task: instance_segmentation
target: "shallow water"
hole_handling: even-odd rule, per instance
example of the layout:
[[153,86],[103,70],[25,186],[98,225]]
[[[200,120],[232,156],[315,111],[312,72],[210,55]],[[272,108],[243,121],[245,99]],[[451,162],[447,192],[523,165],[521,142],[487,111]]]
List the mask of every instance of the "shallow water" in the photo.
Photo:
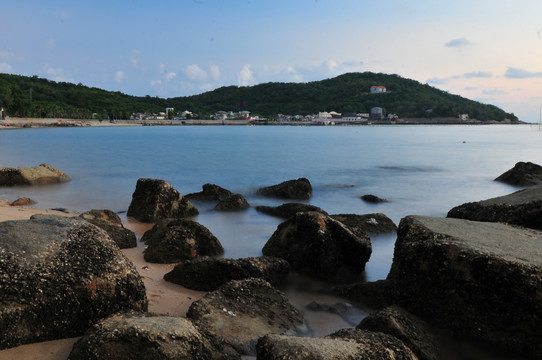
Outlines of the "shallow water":
[[[256,188],[300,177],[307,177],[313,185],[313,197],[308,203],[321,207],[329,213],[384,213],[397,223],[406,215],[417,214],[444,217],[449,209],[462,203],[508,194],[518,189],[492,180],[519,161],[542,163],[542,133],[532,126],[370,126],[302,127],[210,126],[22,129],[0,131],[0,166],[31,166],[48,163],[68,173],[73,179],[67,183],[45,186],[0,188],[0,199],[13,200],[24,195],[38,201],[38,206],[46,208],[60,207],[75,211],[107,208],[118,212],[127,211],[138,178],[146,177],[164,179],[184,194],[201,191],[202,184],[214,183],[245,196],[251,205],[279,205],[285,202],[256,195]],[[212,212],[213,203],[193,202],[201,212],[196,220],[210,229],[224,245],[226,257],[236,258],[261,255],[261,249],[282,220],[259,213],[252,208],[246,211],[231,213]],[[391,265],[395,234],[372,236],[373,253],[363,276],[370,281],[385,279]],[[303,309],[310,299],[318,297],[318,281],[292,276],[284,287],[295,305]],[[312,322],[316,334],[325,333],[344,326],[344,319],[331,314],[316,314]],[[359,199],[363,194],[373,194],[388,199],[387,203],[369,204]],[[310,319],[310,311],[304,310]],[[323,299],[332,302],[338,299]]]

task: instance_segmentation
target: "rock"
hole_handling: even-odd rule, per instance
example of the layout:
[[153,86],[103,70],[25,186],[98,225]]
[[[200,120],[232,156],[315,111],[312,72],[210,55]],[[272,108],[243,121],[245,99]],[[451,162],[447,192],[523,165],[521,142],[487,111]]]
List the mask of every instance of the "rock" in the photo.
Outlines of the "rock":
[[120,218],[117,214],[110,210],[91,210],[80,215],[80,217],[104,230],[121,249],[128,248],[132,248],[137,246],[136,235],[132,232],[124,227]]
[[361,199],[366,202],[373,203],[377,203],[388,202],[388,200],[381,198],[375,195],[370,194],[366,194],[366,195],[361,196]]
[[535,164],[531,162],[517,162],[513,168],[505,172],[495,179],[495,181],[498,181],[513,185],[519,186],[542,185],[542,166]]
[[202,191],[198,193],[194,193],[186,194],[185,197],[190,200],[219,201],[224,199],[234,194],[232,192],[217,185],[208,183],[202,186]]
[[477,202],[466,203],[452,209],[448,212],[447,217],[489,222],[501,222],[541,230],[542,228],[542,185],[536,185],[513,193],[508,195]]
[[214,210],[223,211],[231,211],[244,210],[250,207],[250,206],[245,197],[240,194],[234,194],[222,200],[215,206]]
[[228,259],[202,258],[183,261],[176,265],[174,269],[163,276],[165,280],[185,287],[190,289],[204,291],[212,291],[232,280],[239,280],[253,277],[262,278],[269,282],[274,286],[278,286],[284,278],[288,275],[289,269],[289,265],[287,261],[277,258],[263,256],[265,257],[254,257],[238,259]]
[[209,334],[216,339],[222,339],[233,347],[241,354],[250,355],[255,353],[255,346],[258,339],[266,334],[278,334],[295,331],[305,323],[299,311],[289,303],[285,295],[274,288],[265,280],[256,278],[241,280],[234,280],[207,294],[203,298],[192,303],[187,313],[187,317],[194,320],[197,327],[203,332]]
[[430,331],[428,326],[425,322],[398,306],[391,306],[379,311],[371,314],[362,320],[357,329],[383,333],[391,335],[399,339],[412,350],[413,353],[421,360],[437,360],[442,358],[439,352],[437,340]]
[[307,305],[306,308],[312,311],[316,311],[327,312],[339,315],[345,322],[352,326],[358,325],[360,321],[366,314],[366,313],[358,309],[351,304],[346,302],[340,302],[333,304],[320,303],[316,301],[313,301]]
[[393,297],[398,304],[427,321],[450,330],[457,336],[491,344],[495,347],[508,349],[518,353],[542,354],[542,304],[540,298],[542,291],[542,232],[496,223],[485,223],[449,218],[437,218],[417,216],[408,216],[400,221],[392,266],[388,278],[393,289]]
[[20,167],[14,168],[4,167],[0,167],[0,186],[31,185],[37,185],[58,183],[70,181],[71,179],[67,174],[59,170],[48,164],[40,164],[39,166],[29,167]]
[[298,178],[300,179],[286,181],[279,184],[266,187],[263,187],[258,190],[258,194],[265,196],[278,198],[293,199],[310,199],[312,195],[312,187],[308,179],[304,178]]
[[29,220],[0,222],[0,348],[2,349],[28,343],[70,337],[81,336],[93,323],[117,311],[131,309],[147,311],[147,302],[144,284],[134,266],[122,253],[118,247],[103,230],[81,219],[49,215],[35,217]]
[[315,212],[297,213],[297,214],[279,225],[274,233],[262,249],[263,255],[279,257],[288,261],[292,269],[318,278],[341,281],[350,280],[356,277],[364,270],[371,253],[371,244],[368,235],[359,236],[355,234],[344,225],[328,216]]
[[385,280],[378,280],[380,281],[337,285],[328,290],[333,294],[351,299],[357,302],[362,303],[375,309],[381,309],[388,305],[391,305],[392,296],[391,295],[390,282]]
[[350,329],[341,331],[323,338],[312,338],[281,335],[266,335],[257,342],[257,358],[262,360],[289,359],[348,360],[354,359],[359,360],[417,360],[416,356],[399,340],[386,334]]
[[132,196],[132,200],[127,213],[128,216],[142,222],[155,222],[160,219],[167,218],[184,218],[194,216],[198,214],[198,210],[174,188],[164,180],[139,178],[137,182],[135,191]]
[[371,214],[360,215],[352,214],[343,214],[331,215],[332,218],[342,223],[352,230],[356,235],[368,234],[389,233],[397,231],[397,227],[391,219],[384,214],[380,213],[375,213]]
[[27,197],[21,197],[10,203],[10,206],[27,206],[36,204],[37,202]]
[[285,219],[287,219],[293,216],[299,212],[306,212],[313,211],[328,215],[324,210],[316,206],[308,204],[296,203],[287,203],[276,207],[264,206],[258,206],[254,208],[258,211],[273,216]]
[[204,226],[194,221],[185,219],[170,219],[161,219],[149,230],[142,236],[141,241],[145,242],[148,246],[144,251],[144,259],[149,262],[158,263],[175,263],[180,261],[193,259],[198,256],[215,256],[224,254],[224,249],[219,240]]
[[206,339],[190,321],[184,318],[144,313],[135,313],[115,314],[99,322],[86,332],[84,336],[75,343],[69,356],[69,360],[88,360],[111,359],[119,360],[144,359],[240,359],[239,355],[227,346],[216,346]]

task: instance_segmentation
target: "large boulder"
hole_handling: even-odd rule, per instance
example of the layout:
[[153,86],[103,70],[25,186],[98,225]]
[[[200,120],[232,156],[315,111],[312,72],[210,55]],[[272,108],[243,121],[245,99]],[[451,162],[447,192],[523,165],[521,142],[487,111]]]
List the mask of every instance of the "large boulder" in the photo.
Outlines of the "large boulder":
[[191,289],[203,291],[212,291],[228,282],[232,280],[239,280],[253,277],[262,278],[276,286],[288,275],[289,269],[289,265],[287,261],[277,258],[263,256],[265,257],[256,257],[237,259],[199,258],[192,260],[182,261],[174,267],[174,269],[164,275],[165,280],[185,287]]
[[417,360],[416,356],[398,339],[390,335],[353,329],[343,330],[322,338],[312,338],[281,335],[266,335],[259,340],[257,346],[258,359],[266,360],[283,359],[304,359],[327,360],[349,360],[353,359],[360,360]]
[[542,185],[536,185],[513,193],[508,195],[477,202],[472,202],[463,204],[452,209],[448,212],[447,217],[489,222],[501,222],[535,229],[542,230]]
[[342,223],[351,229],[357,235],[367,234],[391,233],[396,231],[397,227],[391,219],[384,214],[380,213],[373,213],[371,214],[358,215],[356,214],[343,214],[331,215],[332,218]]
[[236,211],[248,209],[250,205],[243,195],[239,194],[233,194],[228,197],[223,199],[215,206],[214,210],[221,211]]
[[31,185],[49,184],[70,181],[71,179],[67,174],[59,170],[48,164],[40,164],[39,166],[29,167],[19,167],[15,168],[5,167],[0,167],[0,186]]
[[144,252],[144,257],[146,261],[156,263],[175,263],[180,261],[193,259],[198,256],[215,256],[224,254],[224,249],[219,240],[204,226],[194,221],[185,219],[174,219],[170,218],[160,220],[149,230],[140,239],[148,245]]
[[240,359],[239,355],[227,346],[217,346],[204,337],[190,321],[184,318],[144,313],[131,313],[115,314],[101,321],[88,330],[74,345],[68,359],[73,360],[92,360],[111,359],[120,360],[143,359],[159,359],[163,360],[186,359]]
[[311,184],[309,180],[305,178],[298,178],[300,179],[290,180],[286,181],[279,184],[266,187],[263,187],[258,190],[258,194],[269,197],[281,198],[286,199],[310,199],[312,195],[312,188]]
[[531,162],[517,162],[513,168],[507,171],[499,176],[494,180],[514,185],[519,186],[542,185],[542,166],[535,164]]
[[317,212],[296,213],[298,214],[279,225],[262,250],[263,255],[279,257],[288,261],[292,269],[315,277],[332,280],[344,281],[353,279],[363,272],[371,254],[371,243],[368,235],[356,235],[344,225],[330,217]]
[[222,200],[234,194],[226,189],[214,184],[207,183],[202,186],[202,192],[186,194],[185,197],[190,200],[219,201]]
[[412,350],[413,353],[421,360],[437,360],[441,358],[439,351],[438,341],[429,329],[429,326],[422,320],[398,306],[391,306],[379,311],[375,312],[364,318],[357,327],[358,329],[376,332],[380,332],[391,335],[399,339]]
[[485,223],[449,218],[439,218],[416,216],[408,216],[400,221],[392,266],[387,281],[391,282],[394,300],[413,313],[432,323],[449,329],[457,336],[484,342],[519,353],[535,354],[539,359],[542,354],[542,259],[542,232],[495,223]]
[[26,197],[23,197],[19,198],[10,203],[10,206],[28,206],[32,205],[37,204],[37,202],[30,198]]
[[307,212],[312,211],[319,212],[325,215],[329,215],[324,210],[316,206],[308,204],[298,203],[286,203],[279,206],[274,207],[268,206],[258,206],[254,208],[258,211],[272,216],[287,219],[293,216],[299,212]]
[[130,217],[142,222],[155,222],[160,219],[165,218],[184,218],[194,216],[198,214],[198,210],[172,186],[165,180],[140,178],[137,182],[127,214]]
[[79,215],[80,217],[104,230],[121,249],[128,248],[132,248],[137,246],[137,242],[135,234],[130,230],[129,230],[124,227],[120,218],[117,214],[110,210],[92,210]]
[[242,280],[235,280],[228,283],[216,290],[207,294],[203,298],[192,303],[187,313],[187,317],[194,320],[197,327],[214,338],[223,340],[231,345],[242,354],[255,354],[256,341],[261,337],[268,334],[281,334],[287,332],[294,332],[304,325],[304,321],[298,310],[289,303],[285,295],[274,288],[265,280],[256,278]]
[[144,284],[134,266],[122,253],[118,247],[104,231],[82,219],[60,217],[49,215],[18,221],[0,222],[0,348],[12,347],[27,343],[62,338],[80,336],[95,322],[115,312],[126,309],[147,310],[147,301]]

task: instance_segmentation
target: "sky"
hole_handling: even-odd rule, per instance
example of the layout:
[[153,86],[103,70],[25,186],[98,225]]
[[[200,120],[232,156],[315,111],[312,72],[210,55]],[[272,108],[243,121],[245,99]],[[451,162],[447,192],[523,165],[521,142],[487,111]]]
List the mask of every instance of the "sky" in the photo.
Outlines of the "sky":
[[498,106],[527,122],[538,122],[542,103],[542,0],[467,0],[445,1],[423,0],[386,0],[156,0],[150,1],[86,0],[0,0],[0,72],[45,78],[56,81],[70,82],[138,96],[150,95],[165,98],[192,95],[230,85],[247,86],[270,82],[306,82],[327,79],[346,73],[369,71],[400,75],[473,100]]

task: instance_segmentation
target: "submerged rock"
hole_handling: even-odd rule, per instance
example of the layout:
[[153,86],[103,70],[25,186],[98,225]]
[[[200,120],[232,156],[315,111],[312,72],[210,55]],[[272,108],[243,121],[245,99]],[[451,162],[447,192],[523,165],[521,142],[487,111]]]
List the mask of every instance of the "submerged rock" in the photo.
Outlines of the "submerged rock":
[[80,215],[81,218],[99,227],[108,233],[108,234],[121,249],[128,248],[132,248],[137,246],[137,242],[135,234],[130,230],[129,230],[124,227],[120,218],[117,214],[110,210],[91,210]]
[[143,235],[141,241],[145,242],[148,246],[144,251],[144,257],[146,261],[156,263],[175,263],[184,260],[189,260],[199,256],[215,256],[224,254],[224,249],[219,240],[204,226],[194,221],[185,219],[162,219]]
[[483,342],[518,353],[541,356],[542,352],[542,329],[541,325],[542,309],[540,298],[542,291],[542,232],[495,223],[483,223],[457,219],[409,216],[401,220],[395,245],[394,260],[387,280],[391,283],[394,300],[415,314],[432,323],[450,330],[457,336]]
[[384,214],[380,213],[374,213],[372,214],[366,214],[362,215],[352,214],[343,214],[331,215],[332,218],[342,223],[351,229],[356,235],[368,234],[391,233],[396,231],[397,227],[391,219]]
[[207,183],[202,186],[202,192],[186,194],[185,198],[192,200],[217,201],[225,199],[233,194],[232,192],[226,189],[214,184]]
[[324,210],[316,206],[308,204],[298,203],[286,203],[276,207],[264,206],[259,206],[255,207],[256,210],[272,216],[279,217],[285,219],[287,219],[293,216],[299,212],[306,212],[313,211],[328,215]]
[[137,182],[127,214],[130,217],[142,222],[155,222],[160,219],[167,218],[184,218],[194,216],[198,214],[198,210],[172,186],[164,180],[139,178]]
[[31,185],[51,184],[69,181],[72,179],[67,174],[59,170],[48,164],[40,164],[39,166],[29,167],[20,167],[14,168],[4,167],[0,167],[0,186]]
[[293,217],[279,225],[274,233],[262,249],[263,255],[279,257],[288,261],[292,269],[308,275],[325,279],[343,281],[353,279],[363,272],[371,254],[371,244],[368,235],[356,235],[344,225],[328,216],[315,212],[298,213]]
[[536,185],[513,193],[508,195],[477,202],[466,203],[452,209],[448,212],[447,217],[489,222],[502,222],[534,229],[542,230],[542,185]]
[[517,162],[513,168],[505,172],[495,179],[495,181],[498,181],[513,185],[519,186],[523,186],[538,185],[542,184],[542,166],[535,164],[531,162]]
[[197,327],[215,339],[221,339],[231,345],[242,354],[250,355],[255,354],[256,341],[261,337],[268,334],[280,334],[288,331],[292,332],[305,323],[298,310],[289,303],[285,295],[274,288],[265,280],[256,278],[241,280],[234,280],[207,294],[203,298],[192,303],[186,316],[194,321]]
[[232,280],[239,280],[254,277],[262,278],[276,286],[288,275],[289,269],[289,265],[287,261],[277,258],[263,256],[265,257],[254,257],[238,259],[227,259],[205,258],[183,261],[176,265],[174,269],[163,276],[165,280],[191,289],[203,291],[212,291],[228,282]]
[[239,355],[224,345],[212,343],[200,333],[198,329],[188,320],[184,318],[146,313],[126,313],[113,315],[96,324],[81,338],[75,343],[69,356],[69,360],[90,360],[111,359],[120,360],[143,359],[161,359],[165,360],[184,359],[240,359]]
[[312,187],[309,180],[305,178],[298,178],[300,179],[286,181],[279,184],[266,187],[263,187],[258,190],[258,194],[265,196],[278,198],[291,199],[310,199],[312,195]]
[[361,199],[366,202],[371,203],[377,203],[388,202],[388,200],[384,199],[372,194],[368,194],[361,196]]
[[244,210],[250,207],[250,206],[245,197],[240,194],[233,194],[228,197],[223,199],[215,206],[214,210],[223,211],[233,211]]
[[55,339],[80,336],[95,322],[117,311],[131,309],[147,311],[147,302],[144,284],[133,265],[122,253],[118,247],[104,231],[82,219],[48,215],[35,217],[29,220],[0,222],[0,348],[14,347],[22,344]]

